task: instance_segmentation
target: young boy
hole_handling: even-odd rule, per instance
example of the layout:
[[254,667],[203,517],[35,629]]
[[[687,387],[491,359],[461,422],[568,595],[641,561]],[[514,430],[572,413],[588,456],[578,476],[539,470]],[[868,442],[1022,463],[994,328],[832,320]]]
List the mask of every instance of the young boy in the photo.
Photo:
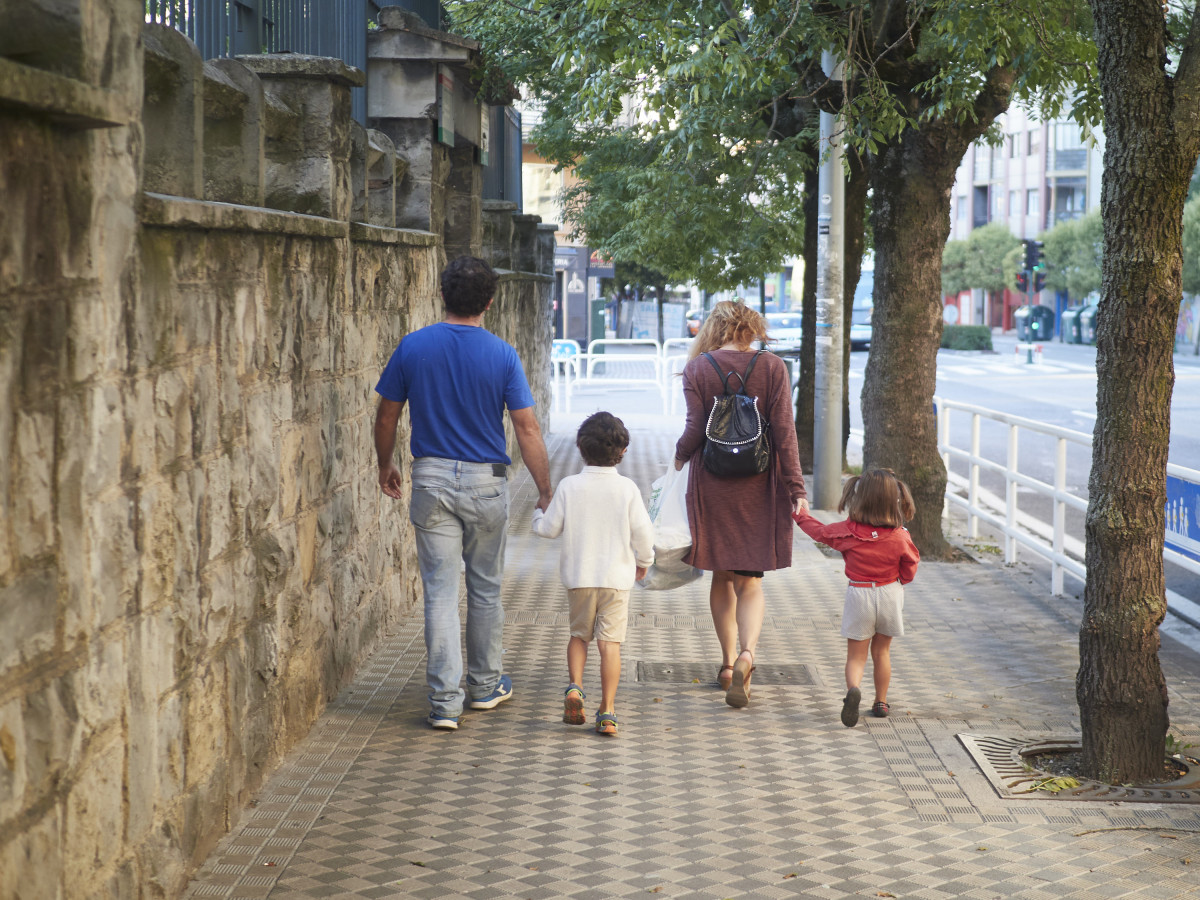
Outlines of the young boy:
[[565,692],[563,721],[568,724],[584,724],[582,680],[590,641],[595,637],[600,652],[602,700],[595,719],[598,734],[617,735],[615,696],[620,674],[620,647],[627,629],[630,590],[635,580],[644,577],[647,568],[653,561],[653,528],[636,484],[615,470],[627,449],[630,435],[621,420],[607,412],[597,412],[584,421],[577,434],[577,446],[585,464],[584,471],[561,481],[546,512],[534,509],[532,532],[544,538],[563,536],[559,573],[567,590],[570,612],[570,638],[567,655],[570,683]]

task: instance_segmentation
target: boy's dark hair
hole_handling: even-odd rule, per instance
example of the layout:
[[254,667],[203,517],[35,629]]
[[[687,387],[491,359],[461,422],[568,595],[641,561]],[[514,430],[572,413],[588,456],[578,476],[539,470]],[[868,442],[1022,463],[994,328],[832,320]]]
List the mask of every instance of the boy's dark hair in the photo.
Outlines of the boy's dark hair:
[[629,433],[621,420],[608,412],[597,412],[586,419],[578,430],[576,444],[585,463],[594,466],[615,466],[621,460],[623,452],[629,445]]
[[866,471],[860,475],[852,477],[846,482],[838,508],[839,513],[847,508],[850,520],[880,527],[900,527],[915,516],[915,505],[908,487],[896,477],[892,469],[880,468]]
[[441,290],[444,304],[447,310],[454,315],[468,318],[481,314],[495,294],[498,278],[489,263],[482,259],[464,255],[452,260],[441,273]]

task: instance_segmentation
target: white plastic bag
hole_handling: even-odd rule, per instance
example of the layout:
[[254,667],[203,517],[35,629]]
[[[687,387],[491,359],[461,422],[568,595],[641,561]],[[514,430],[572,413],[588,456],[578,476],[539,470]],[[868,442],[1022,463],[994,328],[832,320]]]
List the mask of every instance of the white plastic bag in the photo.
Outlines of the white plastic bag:
[[666,473],[652,484],[647,510],[654,526],[654,541],[655,561],[649,568],[645,577],[637,582],[646,590],[670,590],[694,581],[704,572],[684,562],[683,557],[691,548],[692,540],[687,516],[686,497],[689,463],[685,463],[681,470],[676,471],[672,463]]

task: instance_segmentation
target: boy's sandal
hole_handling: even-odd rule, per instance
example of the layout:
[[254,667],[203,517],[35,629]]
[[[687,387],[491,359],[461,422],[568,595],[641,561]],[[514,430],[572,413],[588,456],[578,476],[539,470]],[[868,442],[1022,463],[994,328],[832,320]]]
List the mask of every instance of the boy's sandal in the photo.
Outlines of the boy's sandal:
[[[748,705],[750,698],[750,692],[749,687],[751,676],[756,667],[753,664],[753,653],[749,650],[742,650],[734,664],[730,685],[727,690],[725,700],[728,705],[735,708],[743,708]],[[748,653],[749,663],[744,659]]]
[[[717,682],[721,689],[725,691],[729,690],[733,675],[732,675],[734,667],[731,663],[730,665],[722,665],[717,672]],[[724,674],[728,671],[729,675]]]
[[572,684],[565,691],[564,702],[563,723],[573,725],[580,725],[585,724],[586,720],[583,708],[583,703],[585,695],[579,686]]
[[616,715],[612,712],[597,712],[596,717],[596,732],[603,735],[616,735],[618,732],[618,724]]
[[883,718],[887,717],[890,711],[889,705],[884,701],[876,701],[872,707],[872,715],[876,717]]

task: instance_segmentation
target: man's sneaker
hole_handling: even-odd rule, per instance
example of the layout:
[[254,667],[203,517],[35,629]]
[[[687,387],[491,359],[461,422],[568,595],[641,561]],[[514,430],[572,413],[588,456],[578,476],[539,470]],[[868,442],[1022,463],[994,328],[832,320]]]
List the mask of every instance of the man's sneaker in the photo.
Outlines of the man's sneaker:
[[580,687],[573,683],[565,690],[563,720],[564,724],[581,725],[586,723],[583,706],[585,696]]
[[458,721],[458,717],[451,717],[431,712],[427,720],[432,728],[442,730],[457,730],[459,726]]
[[596,732],[600,734],[614,736],[618,734],[618,723],[617,718],[614,712],[597,712],[596,717]]
[[511,677],[506,674],[501,676],[492,692],[481,698],[472,699],[469,704],[469,708],[481,710],[491,709],[512,697],[512,684]]

